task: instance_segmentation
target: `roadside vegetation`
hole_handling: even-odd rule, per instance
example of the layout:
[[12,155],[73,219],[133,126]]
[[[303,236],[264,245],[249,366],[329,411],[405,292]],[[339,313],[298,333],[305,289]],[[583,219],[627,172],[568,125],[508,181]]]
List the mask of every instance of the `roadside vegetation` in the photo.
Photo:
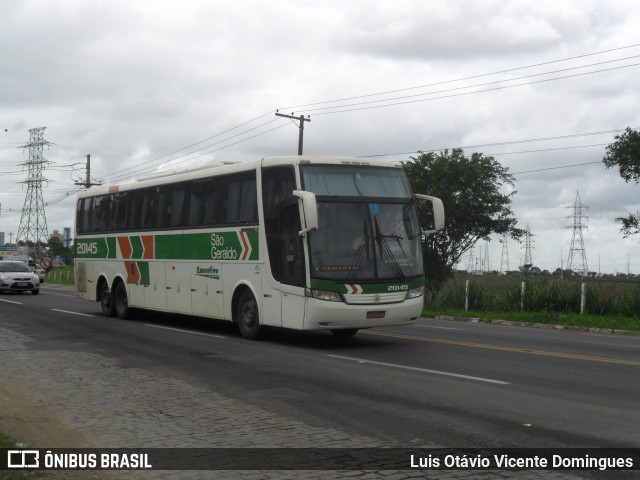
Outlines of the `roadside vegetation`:
[[[508,320],[522,322],[640,331],[640,280],[633,280],[572,277],[568,279],[561,279],[553,275],[525,278],[516,276],[455,274],[434,297],[425,297],[425,313],[430,316],[439,315],[458,317],[471,317],[483,320]],[[584,311],[581,315],[581,285],[584,281],[586,285]],[[523,281],[525,285],[524,296],[521,289]],[[468,297],[466,286],[469,279]]]
[[69,285],[74,285],[74,270],[73,266],[61,266],[51,268],[46,274],[45,285],[48,283],[53,283]]

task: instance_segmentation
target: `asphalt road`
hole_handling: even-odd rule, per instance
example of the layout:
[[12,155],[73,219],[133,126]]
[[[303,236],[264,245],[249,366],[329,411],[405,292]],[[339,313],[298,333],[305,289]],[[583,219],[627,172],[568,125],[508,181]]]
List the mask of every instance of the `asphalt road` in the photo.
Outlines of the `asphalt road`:
[[101,316],[99,305],[77,300],[68,290],[44,285],[39,296],[0,294],[0,326],[35,338],[28,348],[91,352],[117,359],[119,363],[185,379],[190,383],[314,426],[334,428],[404,446],[425,445],[452,447],[640,447],[640,381],[640,336],[609,335],[423,319],[417,325],[361,331],[355,338],[340,340],[324,332],[302,333],[274,329],[261,341],[243,340],[229,324],[182,316],[137,312],[132,320],[125,321]]

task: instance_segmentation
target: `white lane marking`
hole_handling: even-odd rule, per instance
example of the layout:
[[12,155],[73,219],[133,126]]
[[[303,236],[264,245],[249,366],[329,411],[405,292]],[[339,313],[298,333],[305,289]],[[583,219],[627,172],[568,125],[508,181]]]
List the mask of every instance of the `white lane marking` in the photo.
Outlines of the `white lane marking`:
[[94,315],[77,312],[70,311],[58,309],[52,309],[50,310],[74,315],[90,317],[94,317]]
[[426,369],[422,368],[376,361],[336,355],[331,355],[330,353],[329,357],[357,362],[361,364],[369,364],[378,365],[415,371],[440,375],[453,377],[502,385],[509,385],[509,382],[507,382],[479,377],[470,376],[448,372]]
[[21,305],[24,303],[20,302],[14,301],[2,299],[0,299],[1,302],[9,303],[14,304]]
[[182,329],[175,328],[156,325],[148,324],[144,324],[149,327],[168,330],[197,335],[206,336],[223,339],[227,338],[228,337],[212,334],[210,334],[193,331]]

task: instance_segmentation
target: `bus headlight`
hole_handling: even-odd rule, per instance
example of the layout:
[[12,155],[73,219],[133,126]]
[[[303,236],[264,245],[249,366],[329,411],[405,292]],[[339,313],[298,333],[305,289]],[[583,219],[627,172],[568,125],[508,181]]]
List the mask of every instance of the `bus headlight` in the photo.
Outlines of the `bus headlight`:
[[424,286],[419,286],[421,287],[414,288],[408,291],[405,298],[406,300],[415,298],[420,297],[424,295]]
[[310,296],[314,298],[326,301],[342,302],[342,298],[340,294],[336,292],[320,290],[316,289],[310,289]]

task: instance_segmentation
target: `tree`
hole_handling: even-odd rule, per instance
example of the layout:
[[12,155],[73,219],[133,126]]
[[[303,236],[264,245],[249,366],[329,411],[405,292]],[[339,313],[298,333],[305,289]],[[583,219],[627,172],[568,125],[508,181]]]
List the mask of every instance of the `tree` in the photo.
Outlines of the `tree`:
[[[605,156],[603,162],[607,168],[617,167],[620,175],[626,182],[634,181],[636,184],[640,183],[640,132],[627,128],[623,134],[615,136],[616,141],[607,146]],[[633,214],[629,213],[627,217],[619,217],[615,219],[622,224],[621,231],[625,237],[640,233],[640,219],[637,213]]]
[[63,242],[57,236],[51,236],[48,242],[48,253],[51,258],[59,257],[70,258],[72,254],[72,249],[64,246]]
[[[434,298],[446,280],[453,275],[453,267],[468,250],[480,239],[486,239],[493,234],[508,234],[513,238],[518,239],[524,234],[524,230],[516,228],[516,220],[510,206],[515,191],[508,193],[501,192],[502,186],[513,186],[514,180],[508,169],[504,167],[492,157],[477,153],[473,153],[470,158],[464,156],[463,149],[455,149],[450,152],[446,150],[437,154],[432,152],[424,153],[403,163],[406,172],[414,192],[439,197],[444,202],[446,222],[444,230],[426,238],[423,244],[423,257],[427,288]],[[421,224],[426,227],[432,220],[429,206],[419,204],[418,209]]]

